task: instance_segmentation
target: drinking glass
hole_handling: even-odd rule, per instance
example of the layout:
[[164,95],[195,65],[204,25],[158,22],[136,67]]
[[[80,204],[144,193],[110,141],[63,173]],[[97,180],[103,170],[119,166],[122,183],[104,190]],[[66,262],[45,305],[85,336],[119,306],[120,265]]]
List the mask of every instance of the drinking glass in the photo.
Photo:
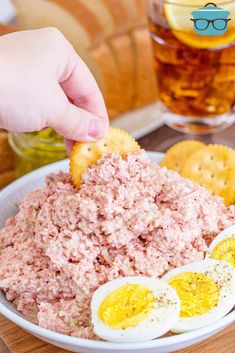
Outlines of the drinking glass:
[[197,134],[211,133],[226,128],[235,121],[235,113],[234,109],[235,103],[235,1],[224,0],[213,3],[207,3],[201,0],[148,0],[149,27],[152,39],[155,65],[161,105],[161,110],[165,123],[172,128],[182,132]]

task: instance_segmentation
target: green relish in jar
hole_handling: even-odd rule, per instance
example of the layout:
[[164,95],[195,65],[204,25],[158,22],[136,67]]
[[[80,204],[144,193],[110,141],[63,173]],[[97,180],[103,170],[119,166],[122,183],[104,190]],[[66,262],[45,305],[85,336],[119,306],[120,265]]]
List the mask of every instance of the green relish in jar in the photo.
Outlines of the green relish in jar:
[[46,129],[38,132],[26,133],[13,133],[9,134],[9,142],[15,154],[15,158],[16,172],[18,177],[19,177],[35,169],[53,162],[67,158],[67,154],[63,138],[59,135],[51,128]]

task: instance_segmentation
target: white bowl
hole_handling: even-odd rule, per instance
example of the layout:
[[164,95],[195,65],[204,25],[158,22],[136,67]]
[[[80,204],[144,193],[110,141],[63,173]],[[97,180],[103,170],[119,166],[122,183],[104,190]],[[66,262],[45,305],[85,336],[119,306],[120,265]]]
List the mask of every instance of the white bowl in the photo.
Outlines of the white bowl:
[[[221,330],[235,321],[235,310],[222,319],[210,326],[186,333],[164,338],[161,338],[147,342],[122,344],[76,338],[53,332],[38,326],[29,321],[19,312],[15,309],[11,302],[7,301],[3,292],[0,292],[0,313],[8,319],[27,331],[45,341],[57,346],[74,352],[85,353],[111,353],[131,352],[144,353],[169,353],[190,346],[203,340],[211,336]],[[56,172],[60,170],[64,171],[68,170],[68,160],[55,163],[39,169],[17,180],[0,192],[0,205],[1,209],[0,220],[0,229],[4,226],[6,219],[16,213],[16,206],[28,192],[36,188],[43,186],[45,176],[52,172]],[[147,152],[152,161],[160,162],[164,154],[153,152]]]

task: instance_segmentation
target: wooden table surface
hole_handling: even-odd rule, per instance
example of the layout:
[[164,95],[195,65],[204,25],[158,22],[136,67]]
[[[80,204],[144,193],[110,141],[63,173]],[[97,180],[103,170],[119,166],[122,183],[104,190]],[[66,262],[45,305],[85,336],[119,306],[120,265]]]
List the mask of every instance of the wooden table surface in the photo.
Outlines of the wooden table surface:
[[[68,352],[52,346],[35,338],[0,316],[0,353],[68,353]],[[139,140],[141,146],[147,150],[157,151],[161,151],[163,152],[172,145],[177,142],[184,139],[198,139],[207,143],[220,143],[228,145],[235,148],[235,124],[233,126],[219,133],[212,135],[206,135],[198,137],[182,134],[174,131],[165,126],[160,128]],[[235,353],[235,324],[234,324],[208,340],[197,345],[177,352],[179,353]]]

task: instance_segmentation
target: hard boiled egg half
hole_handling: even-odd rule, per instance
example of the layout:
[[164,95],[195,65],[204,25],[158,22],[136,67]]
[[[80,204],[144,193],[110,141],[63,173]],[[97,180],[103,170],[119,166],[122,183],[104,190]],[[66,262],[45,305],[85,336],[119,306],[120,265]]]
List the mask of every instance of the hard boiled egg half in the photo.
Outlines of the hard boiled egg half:
[[100,287],[94,292],[91,303],[92,321],[96,335],[105,340],[113,342],[136,342],[154,339],[169,331],[179,318],[180,306],[180,302],[175,290],[166,283],[166,282],[148,277],[140,276],[119,278],[106,283]]
[[217,236],[216,236],[212,242],[209,247],[209,249],[206,255],[206,258],[210,258],[213,259],[226,261],[232,265],[234,269],[235,267],[235,225],[232,226],[228,228],[227,228],[223,231]]
[[163,278],[170,286],[176,290],[181,302],[181,308],[179,320],[176,323],[171,329],[171,331],[176,333],[185,332],[200,328],[211,324],[220,319],[230,312],[235,304],[235,271],[228,262],[207,259],[207,260],[198,261],[175,269],[167,273]]

